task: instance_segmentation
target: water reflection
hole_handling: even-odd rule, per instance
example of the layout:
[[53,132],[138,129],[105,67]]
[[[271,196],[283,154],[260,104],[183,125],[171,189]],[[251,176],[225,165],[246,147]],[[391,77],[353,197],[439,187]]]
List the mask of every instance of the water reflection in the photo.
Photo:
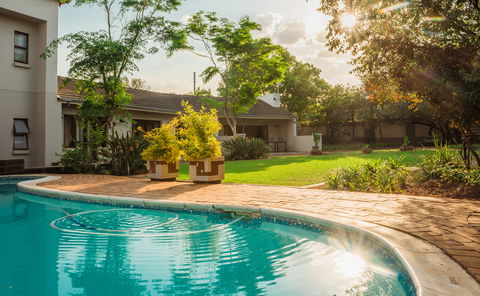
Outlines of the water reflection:
[[[315,232],[265,220],[240,221],[206,233],[197,231],[231,223],[231,218],[213,215],[134,210],[133,215],[121,210],[111,217],[103,206],[53,200],[16,193],[12,190],[7,197],[4,192],[0,197],[0,237],[9,238],[0,245],[0,295],[200,295],[408,295],[397,276],[400,271],[394,264],[366,252],[361,241],[347,233],[338,233],[334,236],[322,231]],[[65,232],[50,227],[49,223],[65,215],[65,211],[71,213],[99,210],[83,217],[77,214],[78,222],[63,227],[90,229],[142,228],[149,223],[160,223],[178,215],[178,219],[155,230],[167,234],[162,236],[114,236],[92,235],[87,233]],[[173,236],[168,233],[183,233],[189,231],[195,233]]]

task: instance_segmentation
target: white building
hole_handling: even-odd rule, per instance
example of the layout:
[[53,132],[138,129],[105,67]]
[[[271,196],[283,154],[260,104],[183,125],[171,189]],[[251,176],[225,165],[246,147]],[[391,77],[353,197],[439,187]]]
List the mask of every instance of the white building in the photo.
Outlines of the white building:
[[58,25],[58,0],[0,0],[0,151],[0,173],[13,165],[11,160],[23,160],[25,168],[40,168],[51,167],[56,160],[55,155],[62,152],[62,125],[61,104],[57,100],[57,63],[56,58],[43,59],[39,57],[47,45],[57,37]]

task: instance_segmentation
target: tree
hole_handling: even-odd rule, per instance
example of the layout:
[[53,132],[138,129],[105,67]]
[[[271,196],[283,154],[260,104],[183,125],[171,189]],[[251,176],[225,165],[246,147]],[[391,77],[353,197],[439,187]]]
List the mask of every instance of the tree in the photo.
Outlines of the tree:
[[220,83],[218,89],[219,93],[223,98],[221,109],[232,132],[236,136],[237,115],[247,112],[255,105],[258,96],[262,94],[270,86],[280,81],[283,77],[288,66],[283,57],[283,49],[279,46],[272,44],[271,40],[267,38],[254,39],[251,31],[260,30],[260,25],[252,21],[247,17],[243,18],[236,24],[224,18],[218,18],[215,13],[198,12],[190,18],[185,27],[185,32],[196,46],[190,45],[187,49],[193,53],[210,61],[211,65],[201,73],[205,83],[216,77],[220,77]]
[[307,119],[304,123],[318,127],[324,124],[327,128],[327,133],[325,140],[333,144],[338,142],[339,133],[341,128],[348,119],[349,117],[349,113],[346,108],[347,101],[346,101],[343,87],[339,85],[327,89],[329,90],[321,96],[317,97],[309,107],[307,113]]
[[281,96],[281,103],[288,111],[295,115],[299,123],[302,124],[306,120],[308,107],[319,97],[324,93],[327,92],[330,87],[328,83],[320,77],[321,70],[311,64],[298,61],[295,57],[285,50],[284,55],[284,59],[289,65],[288,69],[283,80],[269,89],[273,92],[278,92]]
[[132,78],[130,79],[126,77],[125,76],[122,80],[124,85],[127,87],[132,89],[145,90],[149,91],[150,90],[150,86],[146,83],[146,81],[139,78]]
[[121,0],[76,0],[74,5],[79,6],[88,5],[103,8],[106,19],[106,28],[95,32],[87,32],[83,31],[66,35],[52,42],[47,48],[43,56],[48,57],[53,55],[59,44],[66,43],[71,52],[68,57],[70,62],[69,77],[76,79],[76,90],[84,96],[83,102],[79,108],[79,115],[85,125],[98,126],[98,129],[110,130],[113,137],[116,118],[127,116],[127,112],[123,107],[131,102],[131,96],[126,93],[122,78],[126,74],[130,74],[137,70],[137,62],[144,58],[145,54],[152,54],[158,52],[160,46],[166,49],[168,55],[172,54],[174,50],[184,46],[186,38],[182,31],[177,30],[181,23],[167,20],[162,14],[177,9],[180,4],[180,0]]
[[[450,127],[456,129],[461,135],[463,147],[463,155],[466,165],[470,167],[470,155],[474,156],[479,164],[480,159],[472,145],[472,124],[480,119],[480,11],[477,1],[453,1],[449,0],[431,1],[424,0],[409,2],[385,1],[381,3],[356,0],[350,1],[343,5],[337,0],[322,0],[319,10],[332,17],[328,27],[328,45],[330,49],[342,52],[349,51],[354,55],[355,72],[359,74],[367,85],[379,86],[392,85],[387,91],[408,98],[413,98],[416,103],[425,101],[439,113],[443,110],[449,110],[443,115],[448,118]],[[357,15],[357,24],[351,28],[343,27],[340,20],[347,13]],[[389,99],[396,96],[387,95]]]

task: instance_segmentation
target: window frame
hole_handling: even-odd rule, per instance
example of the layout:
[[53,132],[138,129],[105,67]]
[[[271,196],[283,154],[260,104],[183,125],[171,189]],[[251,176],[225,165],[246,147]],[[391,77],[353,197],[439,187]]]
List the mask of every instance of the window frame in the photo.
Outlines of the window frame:
[[[30,129],[28,123],[28,119],[24,118],[14,118],[13,121],[13,150],[16,151],[28,151],[29,149],[29,141],[28,136],[30,132]],[[16,132],[15,125],[15,121],[17,120],[22,121],[24,122],[28,132],[26,133],[20,133]],[[21,136],[25,137],[26,141],[26,148],[16,148],[15,145],[15,137],[21,137]]]
[[[71,148],[75,148],[77,142],[81,142],[78,134],[79,128],[76,116],[71,114],[64,114],[63,117],[63,147],[67,149]],[[67,120],[71,120],[71,123],[70,130],[67,134],[66,129],[66,122]],[[67,142],[68,139],[65,137],[68,133],[70,137],[70,141]],[[70,132],[74,132],[71,135]]]
[[[22,32],[18,31],[14,31],[14,62],[16,63],[29,64],[29,34]],[[22,35],[24,35],[26,38],[26,47],[19,46],[15,44],[15,37],[17,34]],[[20,61],[16,59],[15,54],[15,49],[21,49],[26,51],[26,61]]]
[[[150,131],[154,129],[159,128],[163,125],[163,122],[160,120],[140,119],[133,119],[132,126],[132,132],[134,132],[134,133],[138,131],[137,128],[140,127],[146,132]],[[151,125],[151,128],[147,128],[150,127],[147,125]]]

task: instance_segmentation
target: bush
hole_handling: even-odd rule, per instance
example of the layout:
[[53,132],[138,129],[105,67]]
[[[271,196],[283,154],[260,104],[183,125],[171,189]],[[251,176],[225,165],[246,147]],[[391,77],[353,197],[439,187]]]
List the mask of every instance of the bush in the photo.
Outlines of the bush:
[[238,137],[234,139],[227,140],[222,143],[224,154],[227,160],[237,160],[256,159],[260,158],[264,156],[268,153],[268,147],[266,143],[262,139],[254,138],[250,138]]
[[173,123],[169,123],[161,126],[160,128],[154,129],[152,131],[145,133],[145,140],[149,143],[147,148],[141,154],[144,159],[148,161],[153,160],[164,160],[168,163],[174,163],[179,160],[181,153],[179,140],[177,138],[175,131],[175,127]]
[[408,136],[404,136],[403,138],[403,142],[399,149],[402,152],[408,151],[412,151],[414,150],[414,146],[409,144],[411,143],[410,142]]
[[181,149],[183,152],[184,158],[188,161],[217,157],[221,156],[221,147],[220,143],[215,136],[221,129],[221,125],[218,119],[216,110],[212,109],[208,111],[203,107],[199,112],[195,111],[192,106],[185,102],[181,102],[185,112],[180,113],[173,121],[173,124],[177,127],[177,131],[180,142]]
[[422,181],[433,180],[437,180],[449,183],[461,183],[472,186],[476,185],[480,185],[480,169],[474,169],[468,170],[457,150],[453,150],[446,144],[440,145],[437,140],[435,142],[437,148],[433,154],[426,156],[422,156],[419,165],[420,169],[419,176]]
[[114,175],[132,175],[146,172],[145,161],[142,159],[141,154],[147,146],[146,142],[142,137],[135,134],[130,133],[120,136],[116,132],[115,135],[107,139],[106,143],[107,145],[106,149],[102,149],[102,155],[111,161],[112,166],[110,171]]
[[359,191],[368,192],[384,192],[388,193],[399,192],[405,187],[407,176],[406,168],[393,159],[383,161],[379,160],[373,163],[368,163],[358,166],[342,168],[326,176],[326,182],[329,188],[339,190]]
[[65,151],[63,155],[60,156],[60,162],[61,170],[63,173],[80,174],[96,173],[96,168],[94,164],[95,161],[92,155],[88,150],[87,145],[83,143],[77,143],[77,147],[73,149]]

